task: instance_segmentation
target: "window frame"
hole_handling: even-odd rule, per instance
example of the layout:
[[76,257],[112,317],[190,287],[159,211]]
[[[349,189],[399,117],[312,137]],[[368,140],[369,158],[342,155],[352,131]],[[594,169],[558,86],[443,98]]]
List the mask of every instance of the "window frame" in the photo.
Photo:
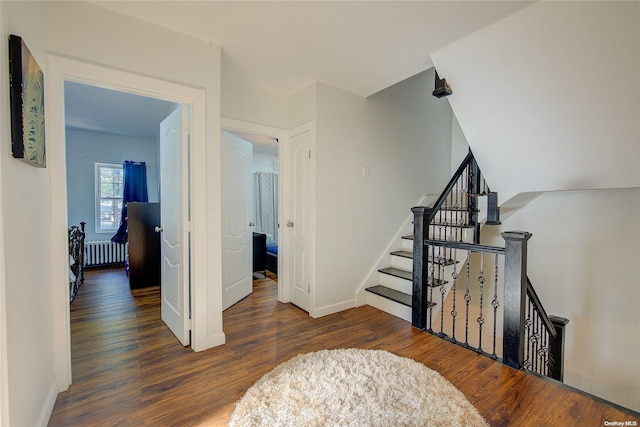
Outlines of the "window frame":
[[[101,214],[101,200],[113,200],[122,202],[122,194],[117,197],[103,197],[101,193],[101,170],[106,168],[113,169],[119,169],[122,173],[124,175],[122,164],[117,164],[101,162],[95,162],[94,167],[94,190],[95,188],[94,199],[95,227],[96,233],[112,233],[116,232],[119,226],[119,221],[121,210],[116,213],[114,228],[106,228],[102,227]],[[124,177],[123,175],[122,186],[122,191],[124,187]]]

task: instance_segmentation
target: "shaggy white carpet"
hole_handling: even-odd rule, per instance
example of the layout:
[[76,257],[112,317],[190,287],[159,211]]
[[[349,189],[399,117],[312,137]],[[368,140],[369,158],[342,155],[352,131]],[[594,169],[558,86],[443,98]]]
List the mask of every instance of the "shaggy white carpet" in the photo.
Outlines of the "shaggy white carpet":
[[237,404],[228,426],[236,427],[255,426],[293,426],[297,427],[328,426],[378,426],[382,427],[399,426],[488,426],[476,409],[461,392],[439,374],[420,363],[380,350],[341,349],[321,351],[299,355],[280,365],[265,375],[254,384]]

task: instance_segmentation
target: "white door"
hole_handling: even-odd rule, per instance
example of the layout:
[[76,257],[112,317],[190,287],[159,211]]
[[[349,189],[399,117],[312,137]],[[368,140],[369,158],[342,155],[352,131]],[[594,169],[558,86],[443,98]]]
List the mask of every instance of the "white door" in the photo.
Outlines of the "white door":
[[225,310],[251,293],[253,289],[252,259],[253,254],[252,225],[250,212],[252,197],[252,166],[253,148],[252,144],[224,130],[221,135],[222,158],[222,241],[223,245],[222,256],[222,275],[223,279],[222,308]]
[[312,255],[310,250],[312,229],[311,218],[312,176],[311,150],[313,139],[313,132],[309,130],[291,137],[290,142],[291,162],[292,168],[291,172],[292,186],[291,192],[292,196],[292,213],[291,218],[286,225],[291,229],[292,259],[290,298],[292,303],[308,312],[310,308],[311,276],[311,269]]
[[161,246],[161,318],[182,344],[186,346],[190,344],[190,293],[188,244],[189,220],[187,207],[189,186],[188,175],[188,164],[189,124],[187,107],[180,107],[169,116],[160,124],[160,163],[161,227],[158,231],[162,231]]

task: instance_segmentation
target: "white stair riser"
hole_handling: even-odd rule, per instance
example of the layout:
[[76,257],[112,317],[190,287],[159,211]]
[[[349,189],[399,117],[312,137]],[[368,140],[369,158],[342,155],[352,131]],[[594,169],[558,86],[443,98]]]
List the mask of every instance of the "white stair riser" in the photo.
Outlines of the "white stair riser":
[[413,250],[413,240],[411,239],[404,239],[403,237],[402,242],[402,249],[408,251],[412,252]]
[[412,258],[408,258],[396,255],[391,255],[391,266],[409,271],[413,271],[413,260]]
[[383,273],[379,273],[379,284],[398,291],[411,295],[412,293],[412,281],[403,279],[398,277]]
[[404,305],[380,296],[370,292],[366,292],[366,300],[367,304],[372,306],[382,311],[386,312],[409,322],[411,322],[412,314],[412,309]]

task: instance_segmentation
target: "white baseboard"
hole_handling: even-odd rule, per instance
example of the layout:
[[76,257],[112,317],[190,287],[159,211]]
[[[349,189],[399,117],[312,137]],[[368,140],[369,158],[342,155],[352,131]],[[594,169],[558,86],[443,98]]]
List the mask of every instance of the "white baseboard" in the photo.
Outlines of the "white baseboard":
[[226,340],[226,337],[224,333],[219,333],[211,336],[205,337],[207,338],[203,342],[199,342],[197,346],[192,342],[192,351],[197,352],[202,351],[225,344]]
[[49,389],[48,393],[37,421],[36,426],[47,427],[50,418],[58,395],[56,383],[52,383]]
[[313,310],[309,313],[312,318],[317,318],[332,314],[352,308],[356,307],[355,299],[353,299],[326,306]]

